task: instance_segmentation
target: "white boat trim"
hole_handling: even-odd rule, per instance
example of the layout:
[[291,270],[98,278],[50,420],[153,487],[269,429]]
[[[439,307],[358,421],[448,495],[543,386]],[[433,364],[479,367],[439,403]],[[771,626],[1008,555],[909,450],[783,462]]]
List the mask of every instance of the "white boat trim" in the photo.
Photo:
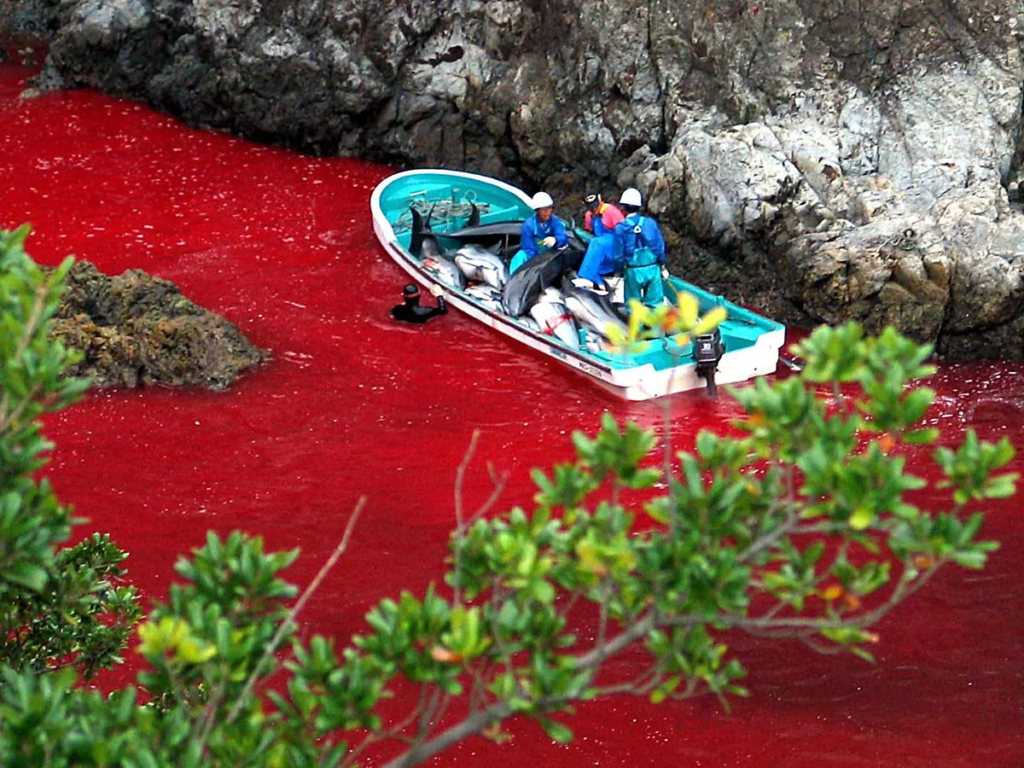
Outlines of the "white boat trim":
[[[464,172],[435,169],[424,169],[404,172],[390,176],[377,185],[372,194],[370,203],[375,233],[387,252],[412,278],[425,287],[439,286],[448,303],[498,331],[585,374],[605,389],[623,399],[638,401],[705,387],[707,383],[696,373],[696,363],[678,365],[658,371],[650,364],[625,368],[615,368],[558,342],[554,337],[534,331],[511,317],[489,309],[436,278],[420,266],[420,262],[398,242],[394,229],[380,206],[380,198],[384,188],[398,178],[428,172],[432,174],[486,181],[511,193],[528,205],[532,201],[522,190],[494,179]],[[780,328],[760,335],[751,347],[725,353],[719,363],[715,381],[719,384],[737,383],[757,376],[773,373],[778,365],[779,352],[785,341],[785,327]]]

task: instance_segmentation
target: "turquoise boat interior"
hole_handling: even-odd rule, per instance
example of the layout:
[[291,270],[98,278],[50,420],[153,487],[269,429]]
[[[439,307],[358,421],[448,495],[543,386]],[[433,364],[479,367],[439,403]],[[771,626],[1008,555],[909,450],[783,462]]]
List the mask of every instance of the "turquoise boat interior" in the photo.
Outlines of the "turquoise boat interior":
[[[398,177],[380,192],[380,207],[394,231],[399,244],[407,250],[410,244],[412,220],[410,208],[414,208],[425,217],[430,214],[431,227],[442,246],[458,247],[457,241],[444,239],[444,234],[466,227],[474,204],[480,212],[480,225],[527,219],[533,212],[529,204],[510,191],[483,177],[462,177],[424,171]],[[669,281],[676,292],[688,292],[698,299],[701,315],[718,306],[726,307],[728,316],[719,329],[727,354],[753,346],[761,335],[784,328],[780,324],[730,302],[723,298],[673,276]],[[672,338],[644,342],[628,352],[617,350],[579,350],[575,352],[616,368],[650,365],[660,370],[692,362],[693,342],[679,344]],[[586,241],[591,236],[581,229],[576,232]],[[459,294],[465,300],[480,303],[470,295]],[[555,337],[545,337],[555,344],[563,346]],[[525,332],[529,327],[518,322]]]
[[429,213],[431,227],[435,234],[443,237],[443,233],[456,231],[466,226],[474,204],[480,212],[480,225],[527,219],[533,212],[531,207],[512,192],[484,179],[466,178],[423,172],[396,179],[383,190],[380,199],[381,208],[395,232],[399,242],[405,248],[409,247],[412,219],[410,208],[415,207],[425,218]]

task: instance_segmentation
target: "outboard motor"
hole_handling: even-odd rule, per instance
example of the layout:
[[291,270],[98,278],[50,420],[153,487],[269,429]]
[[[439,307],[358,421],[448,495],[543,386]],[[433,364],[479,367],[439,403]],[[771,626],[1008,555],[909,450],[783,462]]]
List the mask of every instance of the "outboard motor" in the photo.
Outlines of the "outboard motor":
[[693,354],[698,375],[706,380],[708,394],[713,397],[717,395],[717,388],[715,380],[715,374],[717,370],[717,366],[725,351],[724,344],[721,339],[720,331],[717,327],[713,332],[696,336],[693,342]]

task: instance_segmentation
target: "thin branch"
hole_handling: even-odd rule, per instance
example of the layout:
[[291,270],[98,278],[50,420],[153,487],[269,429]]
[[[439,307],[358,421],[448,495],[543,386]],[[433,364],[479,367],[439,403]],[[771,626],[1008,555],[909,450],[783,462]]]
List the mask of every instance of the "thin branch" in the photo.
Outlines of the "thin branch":
[[[917,592],[927,583],[942,564],[940,561],[914,579],[907,578],[906,574],[900,579],[889,598],[883,603],[870,611],[855,617],[843,618],[807,618],[795,617],[777,618],[766,615],[754,618],[739,616],[727,616],[717,617],[710,622],[718,626],[738,628],[749,632],[753,630],[765,630],[773,633],[772,637],[793,637],[792,630],[804,630],[819,631],[826,629],[845,627],[863,628],[875,624],[899,604]],[[679,619],[668,619],[667,623],[672,626],[691,623],[691,617],[679,617]]]
[[405,736],[403,731],[419,717],[426,703],[426,695],[427,689],[426,685],[421,685],[417,704],[403,720],[395,725],[385,730],[377,732],[372,732],[354,749],[347,753],[341,765],[344,767],[354,765],[359,756],[369,747],[377,743],[388,740],[397,740],[411,745],[415,743],[414,739]]
[[799,519],[795,507],[791,507],[786,517],[776,528],[766,535],[753,541],[748,548],[737,556],[737,562],[745,562],[749,560],[755,555],[775,545],[792,530]]
[[830,521],[804,525],[800,525],[792,528],[791,534],[795,536],[799,535],[825,533],[834,535],[845,532],[850,527],[848,521],[842,521],[832,522]]
[[492,662],[485,658],[479,666],[475,665],[470,666],[467,670],[472,679],[472,683],[468,695],[468,708],[471,713],[480,710],[485,705],[487,700],[486,693],[486,677]]
[[340,557],[346,550],[357,522],[365,505],[366,496],[359,499],[349,519],[341,541],[327,560],[286,617],[254,668],[243,689],[236,701],[225,722],[225,726],[230,724],[239,714],[259,677],[261,669],[267,660],[274,654],[285,635],[295,624],[294,620],[337,562]]
[[[23,356],[31,344],[33,338],[41,326],[46,296],[46,287],[42,285],[35,289],[35,299],[17,348],[10,362],[11,365],[20,364]],[[5,390],[0,404],[0,433],[5,432],[19,417],[29,402],[33,400],[38,393],[38,383],[34,383],[32,389],[23,398],[13,413],[7,413],[10,406],[10,393]]]
[[[676,493],[672,463],[672,442],[671,409],[670,399],[662,398],[661,406],[663,427],[663,467],[664,479],[667,485],[669,497],[669,539],[674,541],[678,526],[678,511],[676,507]],[[670,378],[669,391],[672,391],[672,379],[675,375],[677,370],[674,366]]]
[[29,318],[26,322],[23,335],[14,356],[15,360],[21,358],[28,348],[33,337],[41,324],[47,293],[46,285],[39,285],[35,291],[35,300]]
[[811,634],[806,636],[798,636],[797,639],[809,648],[817,653],[824,655],[838,655],[842,653],[847,649],[843,646],[837,645],[830,646],[817,642]]
[[600,598],[600,612],[597,636],[595,644],[595,648],[599,648],[604,646],[606,639],[608,620],[608,602],[609,598],[606,584],[602,584]]
[[[513,713],[510,705],[502,700],[484,709],[471,715],[434,738],[416,746],[386,764],[384,768],[409,768],[434,756],[471,735],[477,734],[490,726],[507,718]],[[574,668],[580,672],[593,672],[609,657],[621,651],[651,631],[655,625],[654,614],[648,614],[601,647],[575,658]],[[562,696],[539,699],[534,703],[537,711],[551,710],[564,704],[572,698]]]
[[460,540],[465,534],[469,527],[493,508],[503,492],[510,475],[506,472],[496,476],[492,466],[488,468],[494,486],[490,495],[481,506],[467,520],[465,513],[462,493],[466,472],[475,454],[481,430],[474,430],[467,450],[457,469],[454,492],[455,511],[457,526],[452,536],[453,542],[453,605],[458,606],[462,604],[461,585],[461,553]]
[[786,608],[788,604],[782,601],[780,601],[763,615],[763,618],[768,619],[773,619]]
[[465,528],[467,529],[491,510],[499,499],[505,488],[510,477],[510,473],[506,471],[499,474],[490,473],[494,487],[489,497],[465,522]]
[[437,709],[442,693],[441,688],[434,688],[430,695],[428,703],[420,715],[417,729],[416,742],[421,743],[427,736],[432,718]]
[[471,735],[479,733],[495,723],[502,721],[512,714],[511,706],[504,702],[498,702],[493,705],[470,716],[458,724],[450,728],[434,739],[419,744],[386,764],[383,768],[409,768],[434,756]]
[[840,412],[845,416],[849,413],[845,396],[842,392],[839,382],[834,380],[832,383],[833,394]]
[[[803,639],[823,629],[841,626],[865,627],[875,623],[883,617],[897,604],[921,588],[938,568],[938,564],[913,581],[904,578],[886,603],[863,615],[852,619],[754,618],[735,616],[719,617],[710,622],[720,626],[733,627],[753,633],[767,632],[775,636]],[[414,765],[435,755],[457,742],[510,716],[512,712],[505,702],[497,702],[477,712],[433,739],[415,747],[387,765],[387,768],[399,768]],[[691,616],[657,619],[651,614],[647,614],[617,636],[575,659],[574,669],[581,672],[593,672],[607,659],[650,632],[655,626],[680,627],[708,623],[707,619]],[[558,707],[566,702],[565,698],[549,698],[534,702],[539,711]],[[684,691],[683,697],[693,696],[693,691]]]
[[460,464],[457,469],[454,492],[455,512],[457,524],[457,531],[462,531],[464,527],[464,521],[462,491],[464,481],[465,473],[475,453],[481,430],[477,429],[473,431],[469,445]]
[[593,689],[592,693],[594,698],[620,694],[627,694],[641,696],[648,694],[664,681],[664,675],[655,664],[650,669],[646,670],[631,681]]
[[453,698],[451,694],[445,693],[442,697],[435,713],[432,717],[432,720],[438,722],[442,721]]
[[37,382],[32,385],[28,393],[22,398],[15,409],[9,414],[6,413],[8,407],[7,402],[8,399],[6,391],[4,394],[4,402],[0,404],[0,414],[4,414],[0,420],[0,434],[5,432],[14,424],[15,424],[27,407],[40,393],[41,385]]
[[215,723],[216,714],[219,709],[228,685],[229,677],[226,673],[207,705],[205,714],[203,720],[203,724],[196,739],[200,754],[205,749],[205,745],[211,733]]

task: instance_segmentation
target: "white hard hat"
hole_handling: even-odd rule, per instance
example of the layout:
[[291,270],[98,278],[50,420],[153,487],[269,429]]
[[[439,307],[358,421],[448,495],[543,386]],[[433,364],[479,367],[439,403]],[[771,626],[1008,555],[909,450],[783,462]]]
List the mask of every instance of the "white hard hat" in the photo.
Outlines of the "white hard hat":
[[627,188],[622,194],[619,201],[620,204],[638,207],[638,208],[642,206],[641,194],[637,188]]
[[554,203],[552,197],[547,193],[542,191],[537,193],[533,196],[531,205],[534,210],[551,207],[553,207]]

